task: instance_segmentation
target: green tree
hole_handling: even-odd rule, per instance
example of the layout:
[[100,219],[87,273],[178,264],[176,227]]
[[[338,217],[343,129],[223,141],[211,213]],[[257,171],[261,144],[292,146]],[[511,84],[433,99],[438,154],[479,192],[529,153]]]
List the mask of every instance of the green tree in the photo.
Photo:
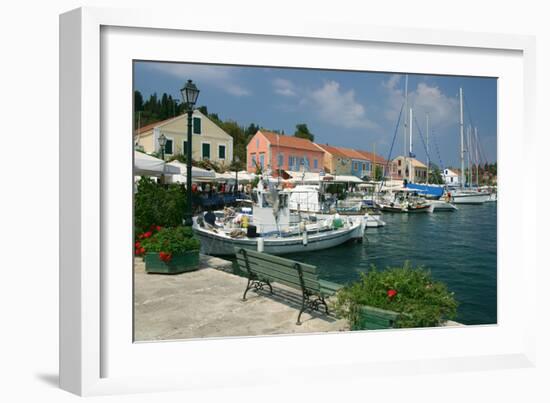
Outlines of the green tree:
[[252,123],[246,128],[245,133],[248,139],[249,139],[255,135],[260,128],[259,126],[254,124],[255,123]]
[[434,163],[430,163],[429,183],[434,184],[444,184],[444,180],[440,168]]
[[312,134],[307,126],[308,125],[304,123],[300,123],[296,125],[296,130],[294,134],[295,138],[296,137],[307,139],[311,141],[314,141],[314,134]]
[[143,97],[141,93],[141,92],[136,90],[135,92],[134,90],[134,110],[137,111],[142,111],[144,107],[143,102]]

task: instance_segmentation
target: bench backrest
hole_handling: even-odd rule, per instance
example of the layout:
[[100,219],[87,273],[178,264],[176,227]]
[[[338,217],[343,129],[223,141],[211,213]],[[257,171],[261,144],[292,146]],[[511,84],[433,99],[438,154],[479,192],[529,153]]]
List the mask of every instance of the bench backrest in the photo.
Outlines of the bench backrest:
[[320,292],[320,287],[317,272],[317,268],[314,266],[268,254],[240,248],[235,248],[237,261],[241,270],[248,274],[251,273],[261,279],[278,282],[296,289],[301,289],[303,280],[303,285],[308,291],[316,293]]

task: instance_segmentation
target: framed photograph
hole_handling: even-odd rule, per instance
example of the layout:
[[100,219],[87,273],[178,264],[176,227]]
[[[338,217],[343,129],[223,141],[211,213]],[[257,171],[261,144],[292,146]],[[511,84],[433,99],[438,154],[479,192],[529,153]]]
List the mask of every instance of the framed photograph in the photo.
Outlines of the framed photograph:
[[169,13],[80,9],[61,15],[60,104],[61,238],[60,281],[60,384],[66,391],[86,395],[259,384],[300,378],[317,381],[386,374],[529,367],[534,364],[534,297],[528,284],[536,277],[527,195],[537,188],[518,166],[527,166],[529,151],[533,145],[534,41],[531,37],[326,24],[312,20],[299,27],[265,22],[246,25],[214,19],[181,22]]

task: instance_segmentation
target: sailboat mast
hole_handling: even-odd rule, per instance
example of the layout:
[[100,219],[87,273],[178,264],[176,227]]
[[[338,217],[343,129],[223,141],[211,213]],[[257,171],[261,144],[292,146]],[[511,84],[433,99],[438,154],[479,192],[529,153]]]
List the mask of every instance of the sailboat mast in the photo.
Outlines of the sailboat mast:
[[468,179],[468,185],[471,189],[472,184],[472,180],[471,159],[471,133],[472,129],[470,124],[468,127],[466,139],[466,143],[467,153],[466,157],[467,161]]
[[407,158],[407,128],[408,122],[407,124],[408,118],[407,114],[408,112],[408,75],[405,75],[405,110],[404,125],[403,142],[404,140],[403,147],[404,164],[403,167],[403,178],[405,177],[404,172],[405,174],[405,167],[406,169],[408,159]]
[[474,128],[475,149],[476,172],[476,186],[479,187],[479,156],[478,151],[479,153],[478,138],[478,134],[477,127]]
[[412,125],[413,117],[413,110],[411,107],[409,110],[409,158],[410,156],[409,163],[409,182],[413,182],[414,176],[412,170],[412,165],[413,165],[412,161],[413,157],[412,148],[412,133],[413,123]]
[[429,152],[429,115],[430,114],[426,113],[426,141],[427,161],[427,174],[426,183],[429,184],[430,161]]
[[464,188],[464,134],[463,111],[463,91],[461,86],[459,90],[460,108],[460,139],[461,149],[460,153],[461,169],[461,188]]

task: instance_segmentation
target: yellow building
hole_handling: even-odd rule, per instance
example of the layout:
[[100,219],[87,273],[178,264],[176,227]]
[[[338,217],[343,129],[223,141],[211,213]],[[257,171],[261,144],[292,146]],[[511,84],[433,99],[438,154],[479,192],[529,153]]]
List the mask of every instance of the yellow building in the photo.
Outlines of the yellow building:
[[[233,138],[197,109],[193,112],[192,133],[193,131],[192,143],[192,156],[193,160],[210,160],[223,165],[227,165],[231,164],[233,157]],[[165,148],[165,159],[177,154],[182,154],[186,155],[187,145],[187,114],[183,114],[173,118],[147,125],[137,130],[134,136],[135,145],[147,153],[157,152],[160,156],[160,148],[158,140],[163,133],[167,140]]]
[[[394,178],[399,178],[406,179],[414,183],[423,183],[427,182],[427,166],[421,162],[414,158],[408,157],[399,156],[393,159],[393,168],[392,173]],[[412,176],[409,171],[412,166]]]

